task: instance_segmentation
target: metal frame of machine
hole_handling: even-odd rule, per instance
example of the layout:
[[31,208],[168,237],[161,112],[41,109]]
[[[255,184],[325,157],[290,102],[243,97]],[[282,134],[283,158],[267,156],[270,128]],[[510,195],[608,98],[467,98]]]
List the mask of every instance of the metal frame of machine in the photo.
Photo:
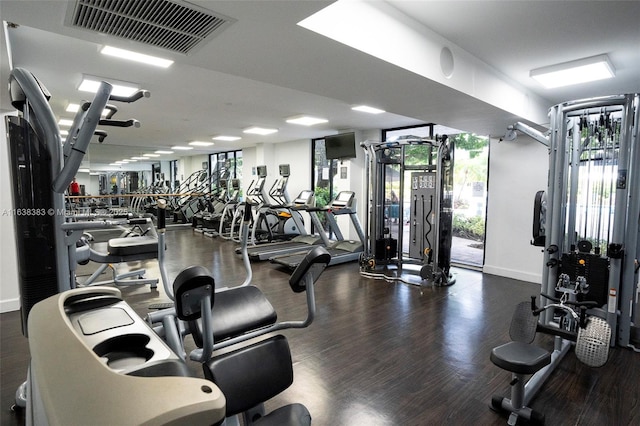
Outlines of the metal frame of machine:
[[[365,151],[366,178],[368,192],[366,209],[368,213],[366,220],[367,239],[364,251],[360,259],[360,272],[364,276],[392,281],[400,281],[412,284],[452,285],[456,280],[450,272],[452,232],[452,200],[454,143],[444,134],[433,139],[421,138],[409,138],[383,142],[367,141],[360,143]],[[410,240],[407,254],[404,249],[404,231],[408,224]],[[405,221],[406,204],[409,206],[409,223]],[[406,188],[408,178],[410,187]],[[405,200],[408,194],[411,200]],[[388,198],[389,193],[394,199]]]

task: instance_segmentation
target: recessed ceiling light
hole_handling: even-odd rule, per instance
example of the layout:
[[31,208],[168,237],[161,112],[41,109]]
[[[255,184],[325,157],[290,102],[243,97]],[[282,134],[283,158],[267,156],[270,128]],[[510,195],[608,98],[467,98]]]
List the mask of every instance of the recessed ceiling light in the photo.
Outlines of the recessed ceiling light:
[[302,116],[291,117],[285,120],[287,123],[307,126],[311,126],[317,124],[326,123],[329,121],[326,119],[309,116],[302,115]]
[[269,128],[265,128],[256,126],[254,126],[243,130],[244,133],[253,134],[264,135],[262,136],[272,134],[278,132],[278,129]]
[[87,168],[79,168],[78,171],[80,173],[90,173],[90,170]]
[[530,77],[534,78],[546,88],[553,88],[566,86],[598,80],[611,78],[615,76],[615,70],[607,55],[596,56],[563,63],[536,69],[530,71]]
[[171,154],[175,153],[173,151],[163,150],[158,150],[154,152],[157,154]]
[[146,153],[142,155],[145,157],[150,157],[148,158],[154,157],[152,158],[159,157],[161,156],[158,154],[157,154]]
[[212,138],[213,140],[224,141],[234,141],[242,139],[240,138],[242,137],[234,136],[230,136],[220,135]]
[[[131,160],[127,159],[120,160],[121,163],[127,163],[131,162]],[[134,160],[133,161],[137,161],[135,160]]]
[[146,157],[139,156],[135,156],[130,158],[132,159],[130,160],[148,160],[148,158]]
[[115,161],[114,164],[119,165],[125,164],[125,162],[121,161]]
[[378,114],[383,113],[386,111],[380,109],[364,105],[360,105],[358,106],[353,107],[350,109],[357,111],[364,112],[372,114]]
[[73,120],[67,119],[61,119],[58,121],[58,125],[61,126],[70,126],[73,124]]
[[211,146],[215,144],[213,142],[197,141],[193,141],[188,143],[190,144],[189,145],[202,147]]
[[193,148],[194,147],[184,146],[174,146],[170,148],[174,150],[192,150]]
[[96,93],[99,87],[102,80],[108,81],[113,87],[112,91],[111,93],[116,96],[130,96],[139,90],[138,86],[132,83],[119,82],[115,82],[110,79],[101,79],[97,77],[87,76],[83,76],[83,79],[78,88],[79,91],[84,91],[94,93]]
[[74,113],[78,112],[78,111],[81,105],[73,103],[69,103],[66,108],[66,111],[69,112]]
[[122,160],[127,162],[129,163],[129,162],[131,163],[139,161],[135,159],[125,159],[127,160]]
[[69,134],[68,130],[60,130],[60,132],[59,132],[61,136],[67,136]]
[[105,46],[101,49],[101,53],[106,55],[113,56],[129,60],[164,68],[166,68],[173,64],[174,61],[153,56],[139,53],[131,51],[110,46]]

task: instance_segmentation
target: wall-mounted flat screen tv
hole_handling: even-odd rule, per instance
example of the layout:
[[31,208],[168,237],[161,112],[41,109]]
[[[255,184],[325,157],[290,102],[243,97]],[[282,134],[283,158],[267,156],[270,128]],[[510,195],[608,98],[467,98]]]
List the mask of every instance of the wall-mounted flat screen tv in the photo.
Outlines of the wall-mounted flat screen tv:
[[335,135],[325,136],[325,146],[327,159],[341,159],[356,158],[356,150],[355,133],[351,132],[349,133],[344,133]]

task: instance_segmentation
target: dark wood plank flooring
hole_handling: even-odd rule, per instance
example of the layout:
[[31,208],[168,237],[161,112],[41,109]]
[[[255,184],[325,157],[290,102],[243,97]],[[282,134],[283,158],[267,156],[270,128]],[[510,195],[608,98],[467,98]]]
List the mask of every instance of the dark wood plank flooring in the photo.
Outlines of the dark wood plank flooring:
[[[458,269],[456,285],[445,288],[422,288],[399,283],[395,284],[360,277],[356,263],[329,267],[317,284],[317,319],[309,329],[285,331],[293,353],[295,377],[292,387],[266,404],[269,410],[290,402],[302,402],[309,408],[315,425],[498,425],[506,423],[506,419],[491,411],[488,406],[493,393],[508,395],[510,375],[494,366],[488,358],[491,348],[507,341],[510,318],[516,304],[538,291],[538,285]],[[531,405],[546,414],[548,425],[640,425],[640,356],[628,349],[614,348],[607,365],[596,370],[583,366],[570,352]],[[185,265],[200,264],[211,270],[219,286],[236,286],[245,278],[242,262],[234,253],[235,243],[206,237],[184,229],[167,232],[167,267],[171,280]],[[28,340],[21,335],[19,312],[0,315],[1,425],[24,425],[21,414],[10,411],[16,388],[25,378],[28,359]],[[264,291],[277,309],[280,319],[301,318],[305,313],[304,295],[292,293],[287,286],[288,273],[267,262],[253,264],[254,283]],[[147,286],[123,288],[125,299],[144,317],[149,303],[166,300],[162,290],[150,291]],[[553,343],[548,336],[540,336],[537,343],[550,349]],[[157,267],[151,262],[145,264],[151,276],[158,274]],[[192,371],[201,376],[200,366],[193,364]],[[69,374],[83,375],[81,370]]]

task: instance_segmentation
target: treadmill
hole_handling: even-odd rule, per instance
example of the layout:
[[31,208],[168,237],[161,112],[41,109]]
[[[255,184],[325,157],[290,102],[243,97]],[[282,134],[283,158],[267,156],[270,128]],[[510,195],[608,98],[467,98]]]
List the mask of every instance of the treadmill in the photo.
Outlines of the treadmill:
[[[355,193],[351,191],[341,191],[330,204],[318,210],[324,211],[330,226],[336,234],[339,240],[331,243],[327,245],[327,250],[331,255],[331,260],[328,265],[334,265],[358,260],[363,251],[365,238],[363,230],[357,216]],[[290,269],[295,269],[304,258],[308,251],[306,250],[270,258],[270,262],[284,266]],[[357,233],[359,240],[346,240],[342,238],[336,219],[339,215],[348,215]]]
[[[322,232],[318,235],[307,235],[303,226],[300,229],[301,234],[294,237],[290,241],[285,241],[261,244],[247,249],[250,260],[255,261],[267,260],[275,256],[297,252],[305,250],[305,252],[318,245],[329,245],[331,242],[326,235]],[[315,212],[321,210],[314,207],[315,201],[315,195],[313,191],[307,190],[303,190],[293,202],[289,205],[280,207],[290,210],[293,214],[300,211],[307,211],[316,230],[323,228]],[[235,250],[239,254],[239,248]]]

